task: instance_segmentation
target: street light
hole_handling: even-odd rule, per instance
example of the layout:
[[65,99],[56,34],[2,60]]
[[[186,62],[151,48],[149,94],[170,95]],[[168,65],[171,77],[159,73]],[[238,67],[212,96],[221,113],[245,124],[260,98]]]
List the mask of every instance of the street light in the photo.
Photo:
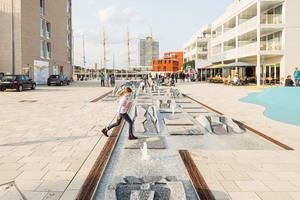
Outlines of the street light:
[[15,43],[14,28],[14,0],[11,0],[12,6],[12,73],[15,74]]

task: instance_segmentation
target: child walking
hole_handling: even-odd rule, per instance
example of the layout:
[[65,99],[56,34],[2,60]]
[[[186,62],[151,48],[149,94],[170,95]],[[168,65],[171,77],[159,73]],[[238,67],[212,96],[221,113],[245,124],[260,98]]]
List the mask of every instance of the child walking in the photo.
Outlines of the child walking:
[[107,134],[109,130],[119,125],[120,125],[122,118],[129,123],[129,140],[134,140],[139,138],[134,136],[132,131],[133,123],[131,119],[127,113],[126,112],[127,108],[127,104],[128,98],[132,92],[132,89],[128,87],[126,87],[124,91],[125,92],[123,92],[119,94],[119,98],[122,97],[119,102],[119,105],[117,117],[117,122],[103,129],[102,132],[107,138],[108,136],[108,134]]

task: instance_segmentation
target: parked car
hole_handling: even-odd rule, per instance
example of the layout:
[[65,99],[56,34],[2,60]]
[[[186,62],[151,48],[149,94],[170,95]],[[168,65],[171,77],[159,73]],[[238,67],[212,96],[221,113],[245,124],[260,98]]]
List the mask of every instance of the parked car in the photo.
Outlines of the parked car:
[[50,78],[49,76],[47,83],[49,87],[52,84],[60,85],[61,86],[65,84],[65,85],[69,85],[70,83],[70,81],[66,76],[62,75],[50,75]]
[[20,92],[24,90],[22,89],[25,89],[29,88],[33,90],[36,88],[36,82],[31,79],[26,75],[7,75],[3,77],[0,83],[0,89],[1,91],[5,91],[7,89],[15,89]]

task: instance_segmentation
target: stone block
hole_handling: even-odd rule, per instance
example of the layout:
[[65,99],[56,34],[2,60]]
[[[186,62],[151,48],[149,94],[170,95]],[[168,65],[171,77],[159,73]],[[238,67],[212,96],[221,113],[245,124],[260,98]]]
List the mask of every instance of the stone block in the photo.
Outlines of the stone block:
[[163,185],[153,185],[152,184],[151,189],[155,191],[155,193],[154,200],[170,200],[170,197],[171,191],[167,186]]
[[150,184],[142,184],[140,189],[143,190],[150,190]]
[[131,195],[131,191],[135,191],[140,190],[140,185],[138,184],[132,184],[130,185],[118,185],[116,191],[116,195],[118,200],[126,200],[130,199]]
[[131,193],[130,200],[153,200],[154,198],[154,196],[155,192],[150,190],[138,190],[140,191],[135,190],[133,191],[131,191]]
[[192,126],[195,124],[188,118],[165,118],[164,120],[166,125],[169,126]]
[[205,129],[211,133],[213,132],[210,122],[205,115],[199,115],[196,119],[200,125],[204,127]]
[[186,200],[186,196],[184,188],[182,182],[168,182],[167,185],[170,189],[171,191],[170,200]]
[[[159,110],[161,114],[162,113],[172,113],[172,109],[170,108],[164,108],[166,109],[161,109]],[[177,108],[175,108],[174,111],[174,113],[181,113],[181,110]]]
[[145,183],[153,183],[163,180],[161,179],[165,179],[161,176],[143,176],[142,179]]
[[127,176],[123,179],[125,180],[127,184],[141,184],[143,183],[134,176]]
[[168,131],[170,135],[203,135],[203,134],[199,129],[194,126],[167,126]]
[[168,176],[167,175],[166,180],[170,182],[174,181],[178,181],[176,176]]
[[184,103],[191,103],[193,102],[187,99],[176,99],[175,102],[177,103],[181,103],[179,104]]
[[145,141],[148,149],[166,149],[165,143],[164,142],[163,137],[139,137],[139,139],[137,140],[127,140],[125,143],[125,149],[139,149],[143,148],[143,145]]
[[184,109],[184,111],[190,114],[191,113],[195,113],[199,114],[204,113],[208,113],[208,111],[202,108],[203,109]]
[[180,104],[181,108],[186,109],[202,109],[203,107],[199,105],[195,104]]

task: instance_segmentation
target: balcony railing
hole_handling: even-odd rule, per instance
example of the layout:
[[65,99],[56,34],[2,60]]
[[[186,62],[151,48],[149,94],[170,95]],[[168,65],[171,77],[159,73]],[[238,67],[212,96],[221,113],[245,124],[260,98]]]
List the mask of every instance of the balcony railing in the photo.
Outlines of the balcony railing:
[[227,41],[235,37],[236,35],[235,30],[236,32],[236,28],[233,28],[228,31],[224,33],[223,37],[223,41]]
[[281,14],[264,14],[266,15],[262,15],[261,18],[261,24],[282,24],[283,22],[283,15]]
[[254,17],[242,23],[238,26],[238,33],[240,34],[246,31],[250,28],[255,27],[257,24],[257,16]]
[[200,53],[204,52],[207,53],[208,52],[208,48],[206,47],[198,47],[198,51],[196,52]]
[[224,54],[225,53],[220,53],[218,54],[212,55],[212,62],[219,62],[223,60]]
[[282,51],[283,49],[282,43],[279,41],[261,41],[260,50],[263,51]]
[[240,57],[250,55],[257,52],[257,42],[253,43],[252,43],[238,48],[238,57]]
[[224,54],[223,59],[226,60],[230,60],[235,58],[236,56],[236,49],[235,48],[224,52]]
[[221,35],[217,36],[217,37],[212,39],[212,46],[215,46],[221,43],[222,43],[222,35]]

